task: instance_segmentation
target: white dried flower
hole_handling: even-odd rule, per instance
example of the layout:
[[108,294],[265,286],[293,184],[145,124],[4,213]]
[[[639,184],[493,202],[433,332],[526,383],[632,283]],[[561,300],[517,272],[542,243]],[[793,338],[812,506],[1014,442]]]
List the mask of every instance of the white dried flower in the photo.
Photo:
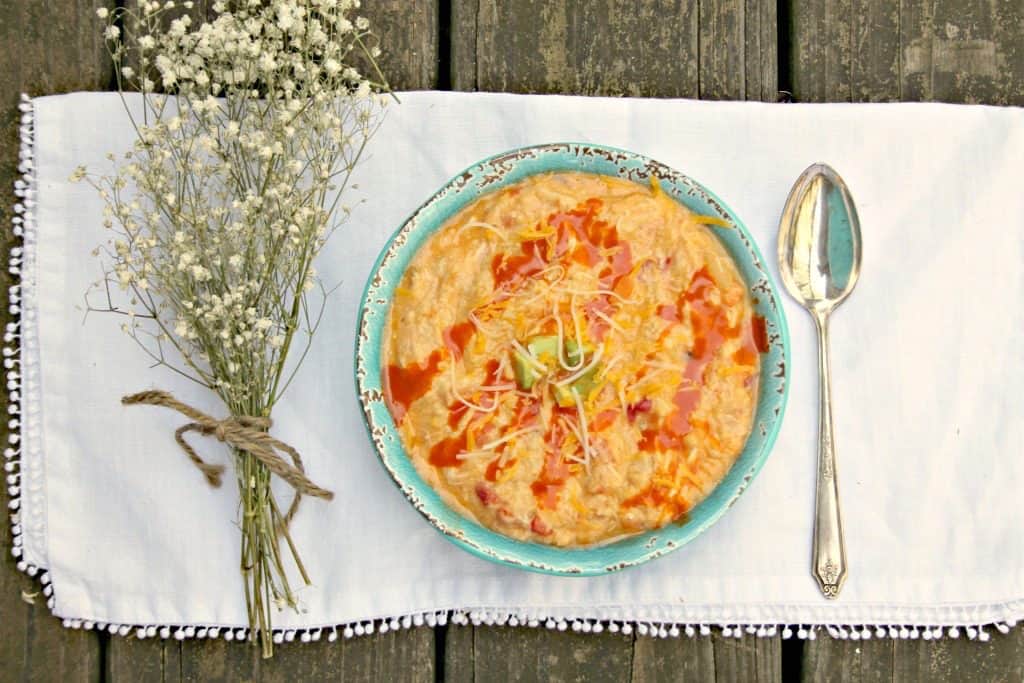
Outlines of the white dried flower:
[[[251,406],[255,413],[268,415],[288,382],[280,381],[290,351],[309,343],[308,313],[317,307],[315,271],[308,267],[348,213],[333,201],[339,187],[345,187],[368,137],[376,130],[381,103],[368,80],[350,63],[355,53],[375,55],[364,46],[369,22],[356,16],[357,0],[215,0],[212,18],[195,27],[187,13],[174,18],[191,0],[126,0],[117,11],[98,10],[120,82],[145,92],[131,158],[109,157],[115,171],[107,176],[86,175],[85,168],[75,169],[70,178],[93,183],[104,203],[103,225],[111,230],[110,241],[96,251],[109,268],[102,286],[111,296],[109,306],[129,315],[125,331],[153,357],[211,388],[230,406]],[[165,345],[173,342],[173,354],[164,356]],[[125,22],[106,23],[116,16]]]

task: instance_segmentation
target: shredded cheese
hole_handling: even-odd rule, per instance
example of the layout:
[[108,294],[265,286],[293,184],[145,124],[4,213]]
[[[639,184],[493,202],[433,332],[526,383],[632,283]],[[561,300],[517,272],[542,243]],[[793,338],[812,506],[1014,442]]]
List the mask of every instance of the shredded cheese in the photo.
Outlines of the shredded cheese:
[[638,301],[624,297],[613,291],[604,289],[584,290],[578,290],[567,288],[560,288],[556,291],[572,295],[591,296],[598,296],[605,295],[610,296],[626,304],[637,304]]
[[733,224],[729,221],[715,216],[701,215],[692,215],[691,218],[697,223],[705,225],[711,225],[728,228],[732,228]]
[[536,370],[541,373],[546,373],[547,369],[544,365],[516,340],[511,340],[511,344],[516,351]]
[[558,309],[558,303],[557,300],[552,311],[556,322],[557,338],[557,349],[558,361],[561,367],[570,372],[576,370],[583,365],[584,359],[582,351],[579,347],[579,340],[577,337],[577,350],[578,362],[572,365],[568,363],[563,352],[564,344],[564,331],[560,313]]
[[504,241],[506,237],[497,227],[492,224],[483,221],[471,220],[458,229],[456,235],[461,237],[464,232],[470,229],[477,228],[488,230],[496,235]]
[[477,458],[485,456],[495,456],[495,452],[482,449],[481,450],[463,451],[456,454],[455,456],[459,461]]
[[575,388],[571,388],[571,392],[575,400],[579,419],[579,424],[581,435],[581,443],[584,451],[585,465],[589,474],[591,455],[589,438],[585,413],[581,398]]
[[505,391],[514,389],[516,385],[509,383],[505,384],[495,385],[481,385],[477,390],[484,392],[492,392]]
[[592,313],[597,317],[605,321],[611,327],[624,335],[626,332],[620,325],[613,321],[610,317],[598,310],[593,310]]
[[[562,387],[575,381],[592,369],[601,359],[604,347],[602,344],[592,356],[590,362],[578,371],[563,379],[554,383],[555,386]],[[572,393],[576,393],[575,387]]]
[[493,413],[497,408],[499,402],[497,397],[493,398],[489,407],[485,407],[473,403],[465,399],[459,392],[457,388],[455,374],[454,363],[449,363],[450,377],[450,389],[454,399],[471,410],[487,413]]
[[488,443],[483,446],[483,450],[492,450],[503,443],[510,441],[520,436],[539,432],[539,428],[527,428],[513,432],[503,437]]

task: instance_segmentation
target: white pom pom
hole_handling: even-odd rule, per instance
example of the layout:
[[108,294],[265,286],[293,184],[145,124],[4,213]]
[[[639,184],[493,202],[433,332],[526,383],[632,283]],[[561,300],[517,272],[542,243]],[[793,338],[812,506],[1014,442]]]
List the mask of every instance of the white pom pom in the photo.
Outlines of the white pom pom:
[[338,636],[336,628],[332,628],[331,632],[328,635],[328,641],[330,642],[334,642],[337,640]]
[[277,631],[273,633],[272,640],[274,644],[282,644],[284,641],[284,635],[281,631]]

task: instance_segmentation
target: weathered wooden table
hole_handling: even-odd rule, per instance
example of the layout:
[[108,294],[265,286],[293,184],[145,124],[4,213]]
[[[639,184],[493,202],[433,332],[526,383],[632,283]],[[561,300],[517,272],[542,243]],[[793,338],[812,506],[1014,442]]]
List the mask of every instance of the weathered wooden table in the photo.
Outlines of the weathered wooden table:
[[[777,0],[363,0],[387,51],[383,64],[398,88],[775,100],[786,90],[797,101],[889,101],[908,100],[1024,104],[1024,2],[1020,0]],[[223,641],[138,640],[89,631],[66,630],[47,612],[42,595],[31,605],[22,596],[36,592],[39,584],[17,572],[11,557],[9,526],[3,523],[0,539],[5,559],[0,570],[0,680],[296,680],[340,678],[394,680],[763,680],[1024,680],[1024,635],[1019,628],[983,643],[960,640],[831,640],[822,632],[814,642],[759,637],[674,639],[481,626],[422,627],[351,639],[280,647],[273,661],[261,661],[256,648]],[[0,224],[9,225],[17,158],[16,101],[20,91],[35,95],[111,88],[113,73],[96,31],[95,8],[115,5],[114,0],[2,0],[0,8]]]

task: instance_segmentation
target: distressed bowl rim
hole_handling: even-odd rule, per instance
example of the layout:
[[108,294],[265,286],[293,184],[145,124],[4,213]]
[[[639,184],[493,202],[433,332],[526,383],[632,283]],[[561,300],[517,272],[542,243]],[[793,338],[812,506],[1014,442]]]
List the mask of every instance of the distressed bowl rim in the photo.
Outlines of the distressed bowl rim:
[[[371,268],[361,296],[356,329],[354,375],[356,393],[362,409],[364,427],[381,464],[408,502],[446,539],[475,556],[507,566],[545,574],[568,576],[596,576],[634,567],[682,548],[712,527],[739,498],[756,477],[771,454],[783,422],[789,393],[790,341],[788,325],[777,285],[773,282],[760,249],[742,221],[728,205],[702,183],[651,157],[613,146],[587,142],[554,142],[523,146],[490,155],[461,169],[421,204],[389,236]],[[364,333],[369,312],[380,304],[386,320],[392,298],[374,300],[375,282],[390,259],[411,248],[413,258],[425,241],[463,208],[481,196],[506,186],[499,178],[492,187],[480,188],[425,228],[420,226],[420,219],[451,192],[458,194],[471,185],[472,178],[503,161],[510,161],[513,168],[529,155],[564,154],[578,158],[586,149],[620,157],[619,161],[608,160],[622,169],[622,160],[642,163],[642,168],[671,184],[668,194],[693,211],[679,194],[679,184],[704,195],[704,200],[732,224],[752,260],[739,259],[717,230],[711,230],[732,256],[749,290],[763,283],[760,293],[769,300],[763,306],[771,308],[771,324],[776,328],[770,344],[780,347],[777,403],[766,431],[763,427],[758,448],[740,477],[734,473],[747,454],[765,398],[767,363],[763,361],[755,416],[750,435],[736,461],[710,494],[690,512],[696,512],[716,499],[699,521],[674,524],[636,534],[616,543],[575,548],[563,548],[519,541],[491,530],[463,516],[449,506],[419,474],[403,446],[394,423],[382,400],[380,362],[375,370],[376,387],[366,385],[374,364],[365,354],[379,353],[381,337]],[[629,560],[607,561],[596,559],[622,544],[629,544]],[[588,169],[551,168],[530,173],[512,182],[543,173],[575,171],[613,175]],[[752,284],[744,273],[748,265],[760,272],[761,280]],[[409,245],[404,239],[418,230],[425,231],[418,244]],[[440,518],[453,515],[458,518],[459,529]],[[384,407],[381,422],[375,415],[374,405]],[[533,555],[544,555],[545,559],[537,562]],[[669,540],[660,542],[663,535],[670,536]]]

